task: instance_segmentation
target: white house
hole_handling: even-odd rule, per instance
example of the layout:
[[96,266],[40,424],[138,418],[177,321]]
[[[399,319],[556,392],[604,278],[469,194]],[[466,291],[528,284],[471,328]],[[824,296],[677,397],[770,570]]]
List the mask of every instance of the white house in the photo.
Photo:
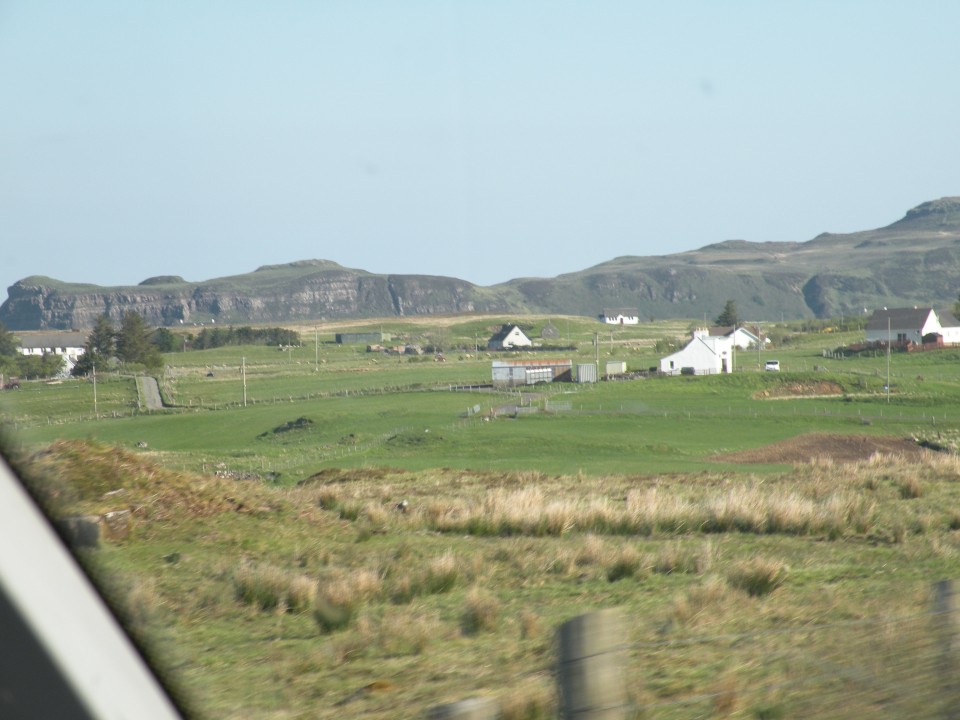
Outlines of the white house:
[[[709,332],[710,336],[730,337],[738,349],[746,349],[752,347],[756,348],[759,341],[760,333],[758,328],[749,329],[745,327],[737,326],[738,327],[728,326],[726,327],[721,326],[717,327],[710,327]],[[763,338],[764,346],[770,342],[769,338]]]
[[704,375],[726,373],[732,372],[734,345],[733,336],[710,336],[708,329],[699,329],[694,331],[692,339],[683,349],[660,360],[660,372],[669,375],[689,374]]
[[930,307],[923,308],[902,308],[876,310],[866,324],[866,342],[887,344],[888,338],[892,344],[902,345],[908,342],[921,345],[924,337],[932,335],[942,335],[942,327],[936,312]]
[[20,340],[18,349],[21,354],[29,356],[31,355],[42,356],[46,354],[52,354],[62,356],[65,361],[65,375],[69,373],[85,350],[86,334],[78,332],[39,332],[37,333],[17,333]]
[[606,324],[619,325],[634,325],[639,324],[639,316],[636,310],[631,308],[615,308],[611,309],[604,309],[603,314],[600,315],[600,320]]
[[512,325],[508,324],[503,326],[500,330],[488,340],[487,347],[491,350],[507,350],[522,347],[530,347],[534,344],[522,331],[517,325]]

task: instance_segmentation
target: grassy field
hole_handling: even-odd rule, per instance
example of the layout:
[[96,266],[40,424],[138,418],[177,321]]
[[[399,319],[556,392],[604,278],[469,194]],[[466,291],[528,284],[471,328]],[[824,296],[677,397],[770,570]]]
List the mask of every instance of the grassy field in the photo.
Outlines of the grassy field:
[[[331,343],[333,327],[301,328],[305,346],[288,350],[250,347],[170,354],[159,380],[171,408],[151,413],[140,410],[133,378],[110,374],[98,378],[96,413],[90,381],[30,382],[0,397],[6,443],[60,513],[98,514],[129,509],[125,524],[83,558],[114,588],[133,630],[145,635],[198,716],[222,718],[422,717],[431,705],[476,695],[497,697],[507,718],[550,717],[555,710],[553,631],[559,623],[594,608],[621,607],[627,616],[626,669],[630,702],[639,717],[934,717],[943,696],[936,674],[935,619],[929,613],[930,582],[954,575],[960,551],[960,463],[953,454],[915,451],[842,463],[830,457],[831,445],[894,442],[917,436],[947,446],[958,432],[956,351],[892,356],[888,394],[886,357],[832,358],[832,351],[857,334],[803,334],[784,327],[788,342],[773,350],[738,355],[738,371],[729,376],[637,379],[588,385],[557,384],[512,391],[452,389],[490,382],[490,357],[473,346],[496,322],[486,319],[384,324],[384,331],[444,347],[445,361],[380,355]],[[553,318],[573,362],[622,358],[635,371],[656,365],[655,341],[687,332],[685,322],[618,329],[594,346],[597,323],[580,318]],[[783,373],[756,371],[770,356],[780,360]]]

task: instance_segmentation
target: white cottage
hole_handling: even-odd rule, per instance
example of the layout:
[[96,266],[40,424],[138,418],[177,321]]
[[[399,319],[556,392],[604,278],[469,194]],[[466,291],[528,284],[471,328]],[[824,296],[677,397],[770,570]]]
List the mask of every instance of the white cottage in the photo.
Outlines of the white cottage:
[[62,356],[65,361],[64,373],[68,374],[72,370],[78,359],[85,352],[86,334],[78,332],[25,332],[17,334],[21,341],[17,349],[22,355],[31,356],[42,356],[48,354]]
[[942,334],[942,327],[936,312],[930,307],[923,308],[904,308],[884,309],[875,311],[866,325],[866,342],[886,344],[888,340],[895,345],[905,345],[908,341],[918,345],[923,343],[925,337]]
[[694,330],[692,339],[683,349],[660,360],[660,372],[669,375],[690,374],[701,375],[728,373],[733,371],[734,337],[722,336],[711,336],[708,329]]
[[508,324],[501,327],[499,331],[488,340],[487,347],[491,350],[507,350],[522,347],[530,347],[534,344],[523,332],[517,325]]
[[616,325],[635,325],[639,324],[639,316],[636,310],[631,308],[617,308],[609,309],[605,309],[600,317],[601,321],[607,324]]

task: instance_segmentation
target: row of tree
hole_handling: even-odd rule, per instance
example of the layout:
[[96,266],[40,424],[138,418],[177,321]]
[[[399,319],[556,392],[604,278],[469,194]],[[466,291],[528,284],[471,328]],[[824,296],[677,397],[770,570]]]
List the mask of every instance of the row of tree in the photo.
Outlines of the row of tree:
[[127,312],[122,317],[120,327],[116,329],[106,314],[99,316],[85,344],[85,351],[72,370],[73,376],[82,376],[90,374],[96,366],[106,368],[114,358],[123,363],[138,364],[152,369],[162,365],[161,349],[152,341],[153,330],[147,326],[140,314],[136,312]]

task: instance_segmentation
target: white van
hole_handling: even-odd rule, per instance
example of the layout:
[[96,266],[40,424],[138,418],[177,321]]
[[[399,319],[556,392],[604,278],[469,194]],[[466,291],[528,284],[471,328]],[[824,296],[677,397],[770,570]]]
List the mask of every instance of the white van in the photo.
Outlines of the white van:
[[778,360],[767,360],[765,363],[764,369],[765,371],[780,372],[780,365]]

